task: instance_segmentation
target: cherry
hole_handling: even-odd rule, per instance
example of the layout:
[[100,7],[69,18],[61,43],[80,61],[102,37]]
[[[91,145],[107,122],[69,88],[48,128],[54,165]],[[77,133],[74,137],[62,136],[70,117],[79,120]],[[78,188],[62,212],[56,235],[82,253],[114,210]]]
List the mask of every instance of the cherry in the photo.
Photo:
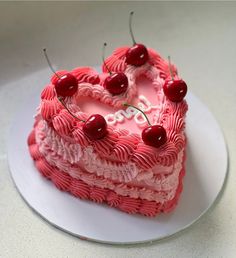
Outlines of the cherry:
[[92,115],[86,120],[81,119],[75,116],[68,108],[65,103],[63,99],[63,97],[58,97],[58,99],[71,116],[80,121],[84,123],[83,128],[84,133],[92,140],[97,140],[102,138],[106,136],[108,132],[107,129],[107,125],[106,121],[104,117],[98,114],[94,114]]
[[127,92],[126,91],[128,87],[128,80],[127,76],[123,73],[122,72],[116,73],[112,73],[107,66],[105,61],[104,58],[105,47],[108,44],[104,43],[103,50],[103,61],[110,75],[107,77],[106,78],[103,84],[104,88],[108,90],[112,95],[119,95],[125,92]]
[[163,89],[164,93],[168,99],[172,101],[173,102],[180,102],[183,100],[187,93],[187,84],[181,79],[179,79],[175,80],[171,68],[170,58],[168,55],[170,73],[171,75],[171,79],[167,79],[164,84]]
[[83,130],[86,135],[91,139],[93,140],[97,140],[102,138],[106,136],[108,132],[107,131],[107,125],[106,121],[104,117],[98,114],[93,114],[86,120],[83,126]]
[[56,72],[52,66],[47,54],[46,49],[46,48],[43,49],[45,57],[49,66],[52,71],[58,78],[57,82],[55,84],[55,89],[58,96],[64,97],[73,96],[76,92],[78,88],[78,82],[76,78],[76,77],[69,73],[66,74],[62,76],[59,76]]
[[187,92],[187,87],[186,83],[182,80],[166,80],[164,85],[163,88],[164,93],[168,99],[172,101],[173,102],[181,102],[184,98]]
[[148,52],[146,47],[142,44],[135,44],[135,45],[127,50],[126,55],[126,63],[132,65],[136,66],[140,66],[146,63],[148,59]]
[[76,77],[69,73],[67,73],[59,78],[55,84],[55,89],[57,93],[58,96],[66,97],[69,96],[73,96],[77,91],[78,87],[78,83]]
[[148,118],[144,112],[140,109],[132,105],[125,103],[124,102],[124,106],[129,106],[134,108],[141,112],[145,117],[149,125],[149,126],[143,129],[142,134],[142,139],[145,144],[150,146],[158,148],[162,145],[166,143],[167,139],[166,130],[160,125],[151,125],[151,124]]
[[149,57],[147,48],[142,44],[137,44],[134,38],[134,37],[131,24],[132,22],[132,17],[134,13],[135,12],[131,12],[130,14],[129,25],[130,32],[133,43],[133,46],[128,49],[126,53],[126,63],[130,65],[139,66],[143,65],[148,61]]
[[142,132],[142,139],[146,145],[152,146],[157,148],[164,144],[166,142],[167,138],[165,129],[162,126],[158,125],[153,125],[145,128]]
[[128,86],[128,80],[127,76],[123,73],[113,73],[105,79],[104,83],[104,87],[113,95],[118,95],[123,93],[127,90]]

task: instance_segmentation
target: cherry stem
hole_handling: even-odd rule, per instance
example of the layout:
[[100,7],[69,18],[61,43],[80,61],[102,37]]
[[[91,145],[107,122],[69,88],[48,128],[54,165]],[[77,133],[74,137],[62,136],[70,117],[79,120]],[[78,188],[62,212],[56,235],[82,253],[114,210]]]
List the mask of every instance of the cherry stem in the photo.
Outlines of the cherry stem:
[[68,108],[65,103],[63,99],[64,98],[59,96],[58,99],[60,102],[72,117],[73,117],[81,122],[84,122],[85,124],[86,121],[82,119],[80,119],[73,114]]
[[110,75],[112,75],[112,73],[108,67],[105,61],[105,49],[107,45],[107,43],[104,43],[103,48],[102,56],[103,62],[106,68]]
[[143,114],[149,125],[150,127],[151,125],[151,124],[147,116],[144,112],[144,111],[141,110],[141,109],[134,106],[130,104],[126,103],[122,104],[127,107],[132,107],[139,111]]
[[136,43],[133,33],[132,28],[132,19],[134,12],[132,12],[134,11],[130,12],[129,21],[129,29],[130,33],[133,43],[134,46]]
[[61,77],[56,73],[56,72],[53,67],[48,57],[46,48],[43,49],[44,55],[50,68],[55,75],[59,78]]
[[170,74],[173,81],[174,81],[174,77],[173,72],[171,66],[171,59],[169,55],[168,57],[168,62]]

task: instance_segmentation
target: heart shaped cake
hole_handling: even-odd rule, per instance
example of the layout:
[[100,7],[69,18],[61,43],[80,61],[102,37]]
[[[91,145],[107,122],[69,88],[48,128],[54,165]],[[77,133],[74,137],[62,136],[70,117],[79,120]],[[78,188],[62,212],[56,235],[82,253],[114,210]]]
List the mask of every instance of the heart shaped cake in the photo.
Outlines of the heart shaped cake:
[[115,50],[111,56],[104,60],[101,73],[90,67],[79,67],[71,71],[55,71],[50,83],[46,85],[41,94],[41,101],[36,113],[34,126],[28,138],[29,151],[39,172],[45,177],[53,182],[57,188],[79,198],[93,201],[99,203],[103,203],[131,214],[138,213],[147,216],[155,216],[159,213],[172,211],[177,204],[182,188],[182,182],[185,172],[185,150],[186,146],[185,125],[185,117],[188,107],[184,98],[187,92],[187,85],[178,76],[176,67],[162,57],[152,49],[148,49],[143,45],[134,43],[133,47],[122,47]]
[[[168,62],[152,49],[148,49],[148,59],[143,65],[137,66],[128,64],[126,56],[129,47],[121,47],[105,60],[101,74],[91,67],[80,67],[70,71],[60,71],[56,72],[41,93],[41,101],[35,117],[34,127],[28,138],[29,150],[37,168],[42,175],[51,180],[60,189],[82,199],[88,199],[100,203],[104,203],[129,213],[138,213],[148,216],[154,216],[161,212],[169,212],[175,207],[182,189],[182,180],[185,173],[184,167],[186,139],[184,131],[185,127],[185,115],[187,111],[187,104],[183,97],[178,98],[182,91],[173,94],[169,85],[178,88],[182,81],[178,78],[176,69],[173,65],[169,67]],[[128,78],[128,87],[120,94],[111,94],[105,86],[110,76],[122,73]],[[69,76],[76,79],[75,89],[70,84],[58,84]],[[67,91],[60,91],[58,85],[66,85]],[[177,95],[177,101],[172,98]]]

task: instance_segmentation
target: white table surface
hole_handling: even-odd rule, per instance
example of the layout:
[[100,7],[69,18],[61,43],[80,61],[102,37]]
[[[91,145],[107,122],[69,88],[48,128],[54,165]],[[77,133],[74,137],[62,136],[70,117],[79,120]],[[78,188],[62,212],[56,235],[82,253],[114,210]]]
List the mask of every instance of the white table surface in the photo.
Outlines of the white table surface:
[[[235,257],[236,249],[236,183],[236,122],[235,118],[236,108],[236,2],[188,2],[154,2],[150,3],[138,2],[96,2],[84,3],[78,2],[64,3],[30,2],[20,3],[0,2],[0,156],[0,257],[83,257],[231,257]],[[215,206],[196,224],[186,231],[170,239],[155,243],[136,246],[113,246],[98,244],[80,240],[56,229],[39,218],[25,203],[18,194],[10,177],[6,154],[6,140],[10,124],[16,111],[28,97],[38,83],[33,81],[29,88],[29,74],[47,68],[40,49],[46,46],[53,62],[60,68],[71,68],[81,65],[92,65],[101,63],[101,51],[103,42],[107,41],[109,45],[107,49],[108,55],[114,48],[131,42],[128,32],[128,14],[130,10],[134,10],[136,14],[134,18],[134,29],[137,40],[156,49],[164,56],[171,55],[173,60],[177,65],[182,76],[187,82],[193,93],[206,103],[221,125],[225,135],[228,146],[230,158],[229,176],[223,194]],[[48,80],[42,75],[42,86]]]

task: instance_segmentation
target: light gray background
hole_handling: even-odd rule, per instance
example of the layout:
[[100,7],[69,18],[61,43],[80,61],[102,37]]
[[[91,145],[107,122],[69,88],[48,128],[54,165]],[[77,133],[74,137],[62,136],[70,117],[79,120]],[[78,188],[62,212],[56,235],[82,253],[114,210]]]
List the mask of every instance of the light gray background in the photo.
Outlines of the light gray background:
[[[236,192],[235,186],[236,178],[234,171],[236,170],[236,124],[235,120],[236,106],[236,3],[232,2],[149,2],[96,2],[84,3],[80,2],[60,3],[52,2],[37,3],[33,2],[15,3],[0,3],[0,157],[0,257],[136,257],[235,257],[236,249],[236,204],[235,200]],[[35,81],[29,89],[20,84],[17,88],[16,81],[46,66],[41,49],[46,46],[53,62],[60,68],[71,68],[81,65],[92,65],[101,63],[101,49],[104,41],[108,42],[107,54],[111,53],[114,48],[131,42],[128,32],[128,14],[130,10],[135,10],[134,29],[137,40],[156,49],[164,56],[171,55],[173,60],[177,65],[180,73],[188,83],[191,91],[207,104],[221,125],[228,143],[230,158],[230,169],[225,191],[215,208],[190,229],[174,238],[157,243],[130,247],[116,247],[97,244],[79,240],[51,227],[32,212],[20,197],[14,186],[9,173],[6,156],[6,138],[11,120],[13,115],[33,89]],[[42,86],[46,81],[42,77]]]

